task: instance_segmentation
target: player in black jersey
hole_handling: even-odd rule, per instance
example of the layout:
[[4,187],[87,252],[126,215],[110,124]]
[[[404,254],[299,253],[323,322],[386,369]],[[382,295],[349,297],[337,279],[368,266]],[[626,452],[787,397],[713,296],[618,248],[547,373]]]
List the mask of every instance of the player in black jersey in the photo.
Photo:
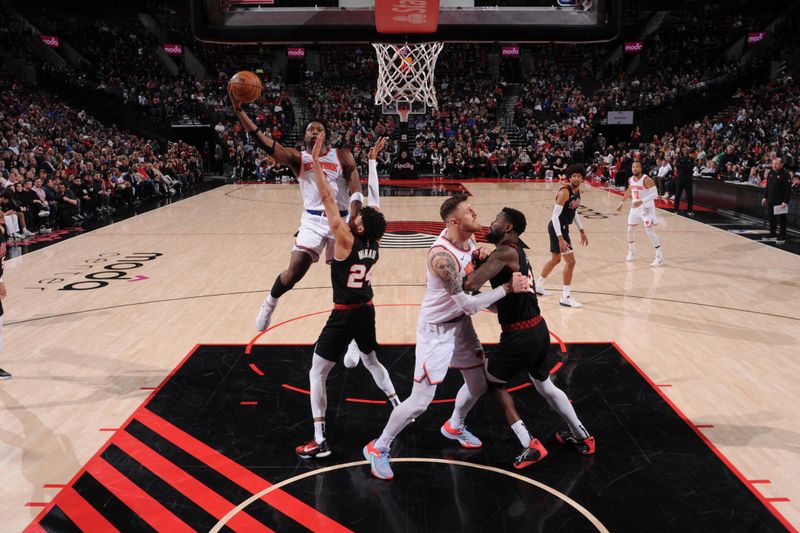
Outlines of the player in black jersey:
[[[373,269],[379,257],[379,242],[386,229],[386,221],[382,214],[374,207],[365,207],[348,223],[340,215],[333,192],[322,170],[319,157],[324,141],[324,132],[318,136],[312,152],[317,184],[331,231],[335,239],[334,250],[334,259],[331,264],[331,277],[333,289],[334,308],[315,346],[311,369],[309,373],[311,406],[314,423],[314,439],[296,448],[296,453],[303,459],[327,457],[331,452],[325,434],[325,413],[327,405],[326,382],[329,372],[345,354],[351,341],[355,340],[362,355],[362,361],[393,406],[400,403],[386,368],[378,362],[375,352],[378,346],[375,330],[375,312],[372,302],[373,293],[371,283]],[[381,139],[370,152],[369,159],[375,159],[385,143],[385,139]]]
[[550,238],[550,246],[551,258],[544,266],[541,274],[535,285],[536,293],[544,296],[548,294],[544,287],[544,282],[555,266],[564,258],[566,264],[563,271],[563,292],[559,303],[563,306],[578,308],[583,306],[571,297],[570,292],[572,277],[575,265],[574,253],[569,234],[569,226],[574,222],[580,232],[582,246],[588,245],[588,239],[577,210],[581,203],[580,186],[586,173],[585,168],[580,165],[572,165],[567,170],[569,185],[562,186],[558,192],[551,219],[548,225],[548,231]]
[[[531,288],[531,292],[511,293],[497,301],[495,305],[502,331],[498,347],[487,355],[486,371],[488,383],[493,396],[503,409],[508,423],[524,447],[523,451],[514,461],[515,468],[521,469],[544,458],[548,452],[538,440],[531,437],[515,408],[513,399],[503,386],[520,372],[525,371],[537,390],[568,425],[569,429],[557,432],[555,439],[583,454],[592,454],[595,450],[595,440],[583,427],[565,393],[554,385],[549,376],[555,362],[551,355],[548,327],[540,312],[536,293]],[[526,228],[526,217],[517,210],[506,207],[498,214],[487,235],[487,240],[497,247],[486,259],[485,264],[467,277],[464,286],[465,291],[477,291],[488,280],[494,288],[507,282],[516,271],[528,277],[532,287],[533,274],[529,261],[519,242],[519,236]]]

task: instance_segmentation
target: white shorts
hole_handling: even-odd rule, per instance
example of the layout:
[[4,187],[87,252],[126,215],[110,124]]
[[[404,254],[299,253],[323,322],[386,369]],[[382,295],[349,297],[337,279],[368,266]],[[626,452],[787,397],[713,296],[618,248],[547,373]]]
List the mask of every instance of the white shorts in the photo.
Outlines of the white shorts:
[[312,258],[312,262],[317,262],[324,249],[326,253],[326,262],[330,262],[333,257],[333,250],[335,240],[330,230],[327,219],[324,215],[320,216],[314,215],[304,211],[301,217],[301,223],[292,251],[302,251],[308,253]]
[[484,355],[482,347],[469,316],[457,322],[445,324],[420,323],[417,327],[415,357],[416,361],[414,376],[415,381],[420,382],[426,378],[430,384],[435,385],[443,381],[449,368],[464,370],[484,366]]
[[640,221],[644,223],[645,227],[655,226],[658,223],[654,204],[647,206],[643,206],[636,208],[632,208],[629,213],[628,221],[628,225],[633,226],[637,225]]

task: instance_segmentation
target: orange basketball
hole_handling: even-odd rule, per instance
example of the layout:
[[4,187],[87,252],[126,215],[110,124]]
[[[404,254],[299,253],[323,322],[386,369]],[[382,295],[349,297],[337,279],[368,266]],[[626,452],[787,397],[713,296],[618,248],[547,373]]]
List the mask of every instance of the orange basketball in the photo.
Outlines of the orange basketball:
[[254,101],[261,95],[262,85],[260,78],[254,73],[250,71],[239,71],[230,80],[228,85],[234,97],[242,103],[249,103]]

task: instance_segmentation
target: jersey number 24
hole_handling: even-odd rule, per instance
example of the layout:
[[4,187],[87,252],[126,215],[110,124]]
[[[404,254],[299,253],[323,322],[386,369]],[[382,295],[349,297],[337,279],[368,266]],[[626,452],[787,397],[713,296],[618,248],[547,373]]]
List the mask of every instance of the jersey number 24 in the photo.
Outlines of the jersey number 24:
[[355,289],[363,288],[365,281],[368,285],[371,283],[372,269],[362,264],[356,264],[351,266],[346,286]]

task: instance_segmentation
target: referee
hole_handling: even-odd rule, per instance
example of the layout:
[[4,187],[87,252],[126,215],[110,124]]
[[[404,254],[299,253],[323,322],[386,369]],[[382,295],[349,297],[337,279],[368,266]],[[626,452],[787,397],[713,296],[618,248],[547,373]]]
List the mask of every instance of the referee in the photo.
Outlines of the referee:
[[[787,209],[791,194],[791,180],[789,172],[783,168],[783,162],[781,158],[775,157],[772,162],[772,168],[767,175],[767,183],[762,200],[762,206],[768,206],[768,211],[770,227],[769,235],[766,240],[771,241],[775,241],[779,244],[785,243],[787,235],[787,215],[785,212],[780,214],[775,214],[775,208],[783,209]],[[776,228],[780,226],[780,232],[776,234]]]
[[693,171],[696,160],[697,152],[694,148],[690,150],[687,146],[683,146],[681,150],[681,154],[677,159],[675,165],[677,175],[674,202],[674,210],[676,214],[680,212],[680,202],[684,191],[686,192],[687,200],[687,216],[694,217],[693,206]]

